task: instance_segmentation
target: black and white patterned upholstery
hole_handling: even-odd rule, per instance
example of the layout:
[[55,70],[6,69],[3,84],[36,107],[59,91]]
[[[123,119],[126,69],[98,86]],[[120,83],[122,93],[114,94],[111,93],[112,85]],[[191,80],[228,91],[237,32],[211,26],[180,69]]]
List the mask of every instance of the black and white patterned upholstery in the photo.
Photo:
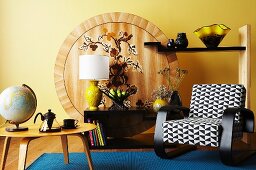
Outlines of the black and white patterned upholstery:
[[[191,100],[190,107],[189,117],[184,119],[167,121],[163,122],[163,138],[164,142],[173,143],[186,144],[208,146],[218,147],[222,130],[221,122],[224,110],[229,107],[245,107],[245,102],[246,92],[243,85],[233,84],[202,84],[200,85],[194,85],[192,91],[192,96]],[[234,125],[233,139],[240,139],[243,135],[242,131],[242,127],[240,113],[237,113]]]
[[219,142],[218,137],[221,132],[221,127],[220,125],[221,121],[220,119],[216,119],[208,118],[210,119],[200,118],[187,118],[185,119],[175,120],[171,121],[167,121],[163,123],[164,133],[164,140],[166,141],[167,139],[168,143],[190,144],[193,145],[214,146],[217,147]]
[[193,85],[191,101],[190,106],[190,112],[189,117],[215,118],[217,118],[221,119],[223,114],[223,111],[228,107],[244,107],[245,105],[245,99],[246,93],[245,89],[243,85],[235,84],[201,84],[199,85]]

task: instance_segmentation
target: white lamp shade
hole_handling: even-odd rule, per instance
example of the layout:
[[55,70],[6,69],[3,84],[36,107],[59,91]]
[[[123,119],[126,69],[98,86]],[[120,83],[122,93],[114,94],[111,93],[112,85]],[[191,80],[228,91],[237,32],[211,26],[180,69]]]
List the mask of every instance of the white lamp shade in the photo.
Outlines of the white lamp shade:
[[109,58],[108,56],[94,55],[82,55],[80,56],[79,57],[79,79],[96,80],[104,80],[109,79]]

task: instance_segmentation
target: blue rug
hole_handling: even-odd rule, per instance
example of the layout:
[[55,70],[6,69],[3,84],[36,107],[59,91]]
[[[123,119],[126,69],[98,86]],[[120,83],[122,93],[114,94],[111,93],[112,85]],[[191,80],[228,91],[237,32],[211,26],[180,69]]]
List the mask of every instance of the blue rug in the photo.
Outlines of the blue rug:
[[[241,165],[237,167],[232,167],[226,166],[221,163],[219,159],[219,153],[215,151],[192,151],[176,158],[167,160],[157,157],[154,152],[92,152],[92,158],[95,170],[170,170],[168,169],[176,170],[174,169],[181,170],[193,169],[200,170],[211,170],[228,169],[232,170],[247,169],[256,169],[256,156],[252,157],[245,162]],[[64,158],[62,153],[47,153],[42,155],[26,169],[28,170],[82,170],[89,169],[86,157],[84,153],[70,153],[70,164],[64,165]]]

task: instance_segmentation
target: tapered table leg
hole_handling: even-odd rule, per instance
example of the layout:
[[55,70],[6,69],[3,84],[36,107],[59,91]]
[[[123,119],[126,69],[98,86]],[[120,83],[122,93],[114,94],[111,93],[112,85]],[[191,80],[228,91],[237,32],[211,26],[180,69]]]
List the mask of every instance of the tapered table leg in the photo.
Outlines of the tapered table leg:
[[37,138],[29,137],[25,137],[27,138],[23,138],[20,143],[19,154],[18,170],[25,170],[26,161],[27,155],[28,146],[31,140],[35,139]]
[[90,170],[93,170],[94,169],[93,166],[92,160],[90,152],[88,143],[87,138],[86,139],[82,133],[78,133],[80,134],[76,134],[74,135],[80,137],[81,141],[82,140],[84,147],[84,151],[87,157],[88,162]]
[[1,165],[0,169],[3,170],[4,170],[5,165],[9,149],[11,137],[5,137],[4,146],[2,156],[1,163]]
[[67,135],[61,135],[62,146],[63,150],[64,158],[64,163],[67,164],[69,163],[69,159],[68,144]]

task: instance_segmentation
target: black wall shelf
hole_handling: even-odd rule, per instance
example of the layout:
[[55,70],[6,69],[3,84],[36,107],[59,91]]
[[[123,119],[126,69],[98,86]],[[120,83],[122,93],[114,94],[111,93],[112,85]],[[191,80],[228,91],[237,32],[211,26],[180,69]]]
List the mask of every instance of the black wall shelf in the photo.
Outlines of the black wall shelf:
[[176,48],[172,49],[166,47],[161,44],[161,42],[144,42],[144,46],[156,46],[158,52],[178,52],[182,53],[189,52],[203,52],[212,51],[217,52],[234,51],[241,51],[246,50],[246,47],[240,46],[224,47],[209,48],[203,47],[198,47],[186,48],[180,49]]

